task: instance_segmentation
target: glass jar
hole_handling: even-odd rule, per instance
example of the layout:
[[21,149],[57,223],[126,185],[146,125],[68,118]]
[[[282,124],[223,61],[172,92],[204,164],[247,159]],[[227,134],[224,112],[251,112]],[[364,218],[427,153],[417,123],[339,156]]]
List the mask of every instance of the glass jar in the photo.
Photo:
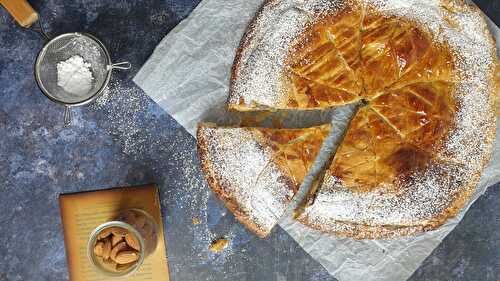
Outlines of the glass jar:
[[158,243],[158,226],[153,217],[142,209],[128,209],[121,212],[111,221],[102,224],[95,228],[91,234],[88,243],[87,254],[90,261],[97,270],[108,276],[115,277],[121,277],[130,276],[140,268],[146,258],[154,252]]

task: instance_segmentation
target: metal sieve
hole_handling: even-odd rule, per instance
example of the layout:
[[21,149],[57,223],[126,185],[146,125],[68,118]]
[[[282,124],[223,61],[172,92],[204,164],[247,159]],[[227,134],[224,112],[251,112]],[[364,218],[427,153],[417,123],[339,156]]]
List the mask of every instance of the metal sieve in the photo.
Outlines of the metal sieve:
[[[39,53],[35,65],[35,76],[37,83],[44,95],[53,101],[61,104],[65,106],[64,122],[68,126],[71,122],[71,107],[83,105],[93,101],[102,93],[110,81],[111,73],[113,69],[130,69],[131,65],[127,62],[116,63],[112,63],[109,53],[103,43],[95,37],[89,34],[79,33],[67,33],[58,36],[49,41],[42,49]],[[67,91],[57,84],[58,80],[57,65],[59,62],[64,61],[75,55],[82,57],[86,63],[90,63],[93,79],[91,88],[86,94],[80,95],[75,95]]]
[[[110,81],[111,73],[113,69],[130,69],[132,65],[128,62],[112,63],[109,53],[101,41],[91,35],[83,33],[68,33],[60,35],[50,40],[50,38],[44,30],[39,15],[30,5],[26,0],[6,1],[0,0],[0,2],[22,27],[38,32],[48,41],[39,53],[35,65],[35,76],[37,83],[44,95],[53,101],[65,105],[64,122],[65,126],[71,124],[71,107],[83,105],[95,100],[104,90]],[[67,60],[76,55],[82,57],[86,63],[90,64],[93,78],[91,87],[89,91],[85,93],[76,95],[68,92],[58,85],[57,63]]]

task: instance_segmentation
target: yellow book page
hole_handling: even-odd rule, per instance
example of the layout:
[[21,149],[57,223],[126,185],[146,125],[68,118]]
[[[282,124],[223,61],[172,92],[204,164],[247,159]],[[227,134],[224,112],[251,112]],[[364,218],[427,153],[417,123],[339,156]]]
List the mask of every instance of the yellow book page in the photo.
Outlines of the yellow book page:
[[97,226],[114,218],[120,211],[131,208],[137,208],[142,209],[152,215],[158,224],[159,228],[159,241],[155,251],[145,259],[144,263],[138,271],[128,278],[120,278],[120,280],[133,281],[145,280],[168,281],[169,278],[163,227],[161,216],[158,189],[154,184],[138,187],[120,188],[98,191],[69,194],[63,194],[59,198],[64,235],[70,281],[102,281],[111,279],[96,270],[87,257],[87,243],[91,233]]

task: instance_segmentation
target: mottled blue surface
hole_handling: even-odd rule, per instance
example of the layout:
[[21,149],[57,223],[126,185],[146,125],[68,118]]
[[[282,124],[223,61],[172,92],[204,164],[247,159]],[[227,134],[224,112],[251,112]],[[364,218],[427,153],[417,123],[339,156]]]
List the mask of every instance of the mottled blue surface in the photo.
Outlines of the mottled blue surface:
[[[157,182],[160,188],[171,276],[172,281],[209,280],[262,280],[323,281],[334,280],[317,262],[313,260],[279,227],[267,239],[261,240],[242,227],[208,191],[197,164],[194,139],[132,83],[131,79],[166,33],[191,11],[199,1],[193,0],[135,1],[60,1],[30,1],[39,10],[48,33],[52,36],[65,32],[83,31],[95,34],[107,45],[115,61],[128,60],[135,66],[130,72],[115,72],[107,96],[99,104],[76,109],[73,127],[62,128],[62,108],[52,103],[41,94],[33,78],[33,62],[43,42],[38,34],[19,28],[4,10],[0,11],[0,281],[29,280],[64,280],[68,278],[57,196],[62,193]],[[460,224],[433,253],[410,280],[500,280],[500,189],[493,187],[477,201]],[[210,253],[207,249],[210,240],[224,235],[232,240],[228,249],[220,254]],[[200,225],[192,225],[193,216],[202,220]]]

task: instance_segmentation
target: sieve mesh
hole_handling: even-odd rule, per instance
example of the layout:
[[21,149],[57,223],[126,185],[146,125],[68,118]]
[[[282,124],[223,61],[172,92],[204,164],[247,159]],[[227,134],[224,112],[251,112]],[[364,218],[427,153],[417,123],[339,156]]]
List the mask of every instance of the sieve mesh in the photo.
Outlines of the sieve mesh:
[[[35,67],[35,75],[38,83],[44,94],[53,100],[68,105],[85,103],[101,92],[108,82],[111,70],[111,64],[109,55],[107,51],[100,41],[89,35],[78,33],[69,33],[58,36],[47,43],[41,51],[37,59]],[[57,85],[57,63],[64,61],[75,55],[81,56],[85,62],[91,63],[91,70],[93,78],[92,87],[86,95],[75,95],[66,91],[61,87]]]

